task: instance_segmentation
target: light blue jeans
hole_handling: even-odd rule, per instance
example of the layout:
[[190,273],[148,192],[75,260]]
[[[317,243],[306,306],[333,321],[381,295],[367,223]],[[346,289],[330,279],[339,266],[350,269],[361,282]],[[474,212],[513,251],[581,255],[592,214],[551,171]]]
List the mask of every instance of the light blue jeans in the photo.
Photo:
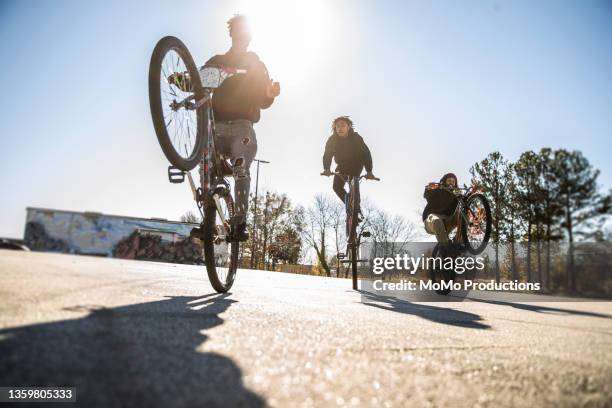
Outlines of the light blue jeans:
[[245,222],[248,208],[249,193],[250,187],[250,166],[257,152],[257,144],[256,135],[251,122],[245,119],[234,120],[236,121],[220,122],[215,122],[217,152],[227,157],[229,157],[233,166],[233,173],[235,181],[234,191],[235,211],[235,216],[234,221],[238,223]]

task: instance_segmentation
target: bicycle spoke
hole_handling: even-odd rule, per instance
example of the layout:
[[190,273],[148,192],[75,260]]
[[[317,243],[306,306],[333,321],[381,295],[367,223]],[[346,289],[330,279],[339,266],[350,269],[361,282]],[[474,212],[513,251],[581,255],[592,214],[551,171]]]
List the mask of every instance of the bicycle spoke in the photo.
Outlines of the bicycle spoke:
[[164,57],[161,63],[161,69],[160,88],[164,121],[170,140],[176,151],[181,157],[188,158],[192,156],[197,130],[197,112],[194,110],[189,110],[182,106],[177,109],[170,107],[176,103],[184,101],[193,93],[183,90],[184,86],[172,85],[167,79],[175,73],[184,74],[187,70],[185,62],[176,50],[170,50]]
[[482,225],[486,225],[486,215],[483,204],[480,199],[476,198],[467,209],[468,221],[466,224],[468,240],[473,246],[480,247],[485,239],[485,232]]
[[230,213],[227,201],[223,198],[218,201],[222,206],[215,211],[215,234],[214,238],[215,246],[215,262],[216,272],[219,280],[226,285],[231,266],[231,258],[232,244],[226,242],[227,234],[226,225],[223,224],[222,216],[227,220],[229,220],[231,214]]
[[184,115],[181,111],[181,113],[179,116],[179,124],[180,128],[179,135],[179,146],[178,144],[179,149],[177,149],[179,152],[182,143],[184,139],[183,137],[184,123]]

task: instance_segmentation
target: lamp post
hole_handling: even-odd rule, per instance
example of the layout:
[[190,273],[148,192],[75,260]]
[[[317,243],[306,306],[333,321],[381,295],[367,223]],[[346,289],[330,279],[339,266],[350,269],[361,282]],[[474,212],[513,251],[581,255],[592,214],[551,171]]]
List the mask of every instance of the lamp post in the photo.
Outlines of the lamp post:
[[257,227],[257,212],[258,190],[258,185],[259,171],[260,163],[269,164],[270,162],[265,160],[255,159],[257,163],[256,178],[256,184],[254,204],[253,233],[251,251],[250,268],[253,269],[254,267],[255,255]]

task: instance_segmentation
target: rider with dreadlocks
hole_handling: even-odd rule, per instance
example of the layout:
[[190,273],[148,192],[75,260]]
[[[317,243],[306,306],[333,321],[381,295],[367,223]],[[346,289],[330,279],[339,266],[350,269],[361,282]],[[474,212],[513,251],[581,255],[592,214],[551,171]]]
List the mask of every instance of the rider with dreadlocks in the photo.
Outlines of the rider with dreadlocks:
[[[341,116],[333,120],[332,127],[333,134],[327,140],[323,157],[323,165],[324,171],[322,175],[329,176],[333,175],[330,169],[333,157],[337,165],[336,172],[352,176],[359,176],[364,167],[367,173],[365,179],[377,179],[372,172],[372,159],[370,151],[363,139],[354,129],[352,120],[347,116]],[[347,192],[344,185],[346,181],[341,177],[335,174],[333,184],[333,190],[344,203],[346,202]]]

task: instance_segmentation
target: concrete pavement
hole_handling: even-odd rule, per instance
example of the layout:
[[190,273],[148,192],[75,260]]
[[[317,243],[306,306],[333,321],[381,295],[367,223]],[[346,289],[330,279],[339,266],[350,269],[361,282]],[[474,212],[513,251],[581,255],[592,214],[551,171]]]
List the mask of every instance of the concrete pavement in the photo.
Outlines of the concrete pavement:
[[347,406],[460,406],[611,406],[612,400],[612,302],[534,304],[475,302],[418,304],[377,299],[362,304],[360,294],[350,290],[350,281],[240,269],[231,295],[216,295],[208,282],[204,267],[88,257],[0,250],[0,385],[75,385],[79,406],[267,406],[292,407]]

